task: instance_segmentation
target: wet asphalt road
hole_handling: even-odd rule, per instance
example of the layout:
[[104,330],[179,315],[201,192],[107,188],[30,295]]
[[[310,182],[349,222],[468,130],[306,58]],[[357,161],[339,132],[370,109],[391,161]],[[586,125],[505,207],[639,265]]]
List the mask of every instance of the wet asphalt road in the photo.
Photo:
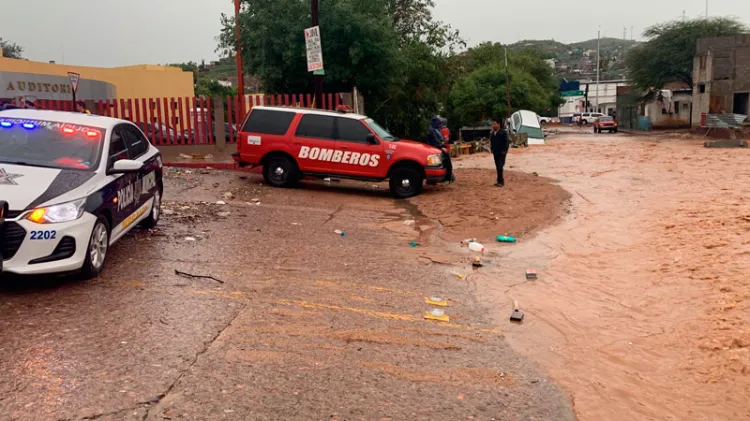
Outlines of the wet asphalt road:
[[[382,188],[309,185],[296,190],[268,190],[255,175],[243,179],[232,172],[170,173],[166,182],[165,207],[169,212],[157,230],[132,232],[111,250],[106,270],[100,278],[84,282],[69,278],[17,279],[3,281],[0,298],[0,420],[205,420],[226,419],[249,420],[460,420],[573,420],[569,399],[536,366],[512,351],[502,337],[502,326],[494,325],[479,304],[470,278],[459,279],[452,268],[421,257],[426,251],[442,248],[435,234],[440,226],[419,216],[407,203],[394,202]],[[447,298],[449,322],[426,321],[424,297],[432,294]],[[174,270],[213,276],[223,282],[174,275]],[[234,193],[224,206],[214,204],[226,191]],[[408,247],[411,240],[420,241],[420,248]],[[335,228],[346,231],[344,238],[333,233]]]

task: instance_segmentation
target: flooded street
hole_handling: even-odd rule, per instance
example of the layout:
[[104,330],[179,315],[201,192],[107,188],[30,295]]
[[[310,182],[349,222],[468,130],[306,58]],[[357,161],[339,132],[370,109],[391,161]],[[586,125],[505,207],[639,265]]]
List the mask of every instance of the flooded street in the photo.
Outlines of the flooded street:
[[[510,151],[506,188],[494,188],[491,156],[475,155],[456,160],[458,183],[425,190],[425,195],[406,201],[394,201],[383,184],[309,181],[294,189],[269,189],[258,175],[228,171],[168,169],[165,184],[165,218],[155,231],[137,230],[113,247],[103,276],[85,283],[72,278],[16,278],[3,282],[0,300],[0,420],[418,420],[750,420],[750,227],[749,151],[704,149],[698,139],[569,134],[551,138],[550,145]],[[476,236],[488,249],[482,269],[471,269],[471,252],[459,240]],[[427,297],[445,298],[448,321],[425,320]],[[526,314],[522,325],[508,322],[514,300]],[[517,235],[517,244],[494,243],[497,234]],[[526,281],[525,270],[536,269],[540,278]]]
[[[504,264],[476,280],[482,303],[496,309],[496,324],[505,321],[510,300],[518,300],[527,317],[523,325],[505,331],[513,347],[540,363],[571,393],[579,420],[750,420],[750,262],[750,151],[738,149],[703,149],[700,139],[689,140],[673,137],[600,136],[556,137],[550,145],[512,152],[507,162],[516,169],[554,178],[572,195],[572,212],[564,222],[544,229],[536,236],[514,246],[496,247],[491,250]],[[460,163],[459,167],[492,167],[490,157],[473,156]],[[539,271],[539,280],[525,282],[521,276],[528,267]]]
[[[103,276],[88,282],[65,278],[18,278],[3,283],[0,294],[0,420],[461,420],[574,420],[569,398],[535,363],[513,351],[502,335],[507,325],[493,326],[487,310],[477,303],[466,249],[450,253],[448,263],[465,261],[458,273],[436,256],[444,250],[441,224],[426,218],[414,203],[393,200],[381,184],[308,182],[296,189],[269,189],[258,175],[225,171],[169,169],[165,183],[164,219],[156,231],[137,230],[113,247]],[[425,320],[426,297],[445,298],[447,321]],[[179,276],[175,271],[211,277],[215,279]]]

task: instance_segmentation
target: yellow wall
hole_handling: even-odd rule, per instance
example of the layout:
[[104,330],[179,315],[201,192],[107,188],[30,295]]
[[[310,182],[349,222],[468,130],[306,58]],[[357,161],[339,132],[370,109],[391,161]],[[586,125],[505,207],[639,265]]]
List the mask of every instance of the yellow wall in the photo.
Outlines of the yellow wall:
[[183,97],[189,97],[194,96],[193,74],[189,72],[184,72],[180,68],[149,65],[144,65],[110,68],[104,68],[63,65],[4,58],[0,58],[0,71],[16,72],[60,76],[67,76],[68,71],[80,73],[82,79],[96,80],[110,83],[116,87],[117,98]]

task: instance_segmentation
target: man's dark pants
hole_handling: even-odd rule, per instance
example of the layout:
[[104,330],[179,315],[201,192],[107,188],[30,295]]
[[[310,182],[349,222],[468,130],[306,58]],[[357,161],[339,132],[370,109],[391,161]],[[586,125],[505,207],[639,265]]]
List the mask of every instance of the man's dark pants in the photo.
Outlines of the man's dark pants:
[[497,172],[497,183],[503,185],[504,185],[504,181],[503,172],[506,159],[507,153],[498,152],[493,154],[496,168]]

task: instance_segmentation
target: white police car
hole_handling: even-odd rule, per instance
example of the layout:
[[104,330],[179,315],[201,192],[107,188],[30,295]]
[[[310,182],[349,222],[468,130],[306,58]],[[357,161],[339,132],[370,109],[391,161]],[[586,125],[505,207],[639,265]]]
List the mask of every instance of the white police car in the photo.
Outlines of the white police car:
[[20,274],[39,274],[80,271],[87,277],[97,276],[104,267],[109,247],[139,223],[152,228],[159,220],[162,193],[162,164],[160,152],[151,145],[138,127],[127,121],[97,116],[53,111],[11,110],[0,112],[0,201],[5,202],[4,221],[0,227],[1,272]]

